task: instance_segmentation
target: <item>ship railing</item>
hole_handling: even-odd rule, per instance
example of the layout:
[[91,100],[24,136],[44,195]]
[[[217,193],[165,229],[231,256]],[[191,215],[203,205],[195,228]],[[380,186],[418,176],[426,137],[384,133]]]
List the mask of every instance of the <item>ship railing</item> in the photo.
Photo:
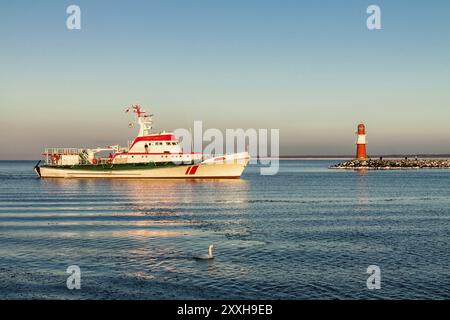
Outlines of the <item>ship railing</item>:
[[46,148],[43,154],[45,161],[46,165],[52,165],[57,166],[61,164],[60,160],[61,156],[68,155],[75,155],[79,157],[78,165],[106,164],[112,163],[113,158],[109,157],[106,158],[102,157],[94,158],[90,160],[86,149],[74,148]]
[[85,149],[73,148],[46,148],[44,154],[49,154],[68,155],[77,155],[81,153]]
[[56,147],[54,148],[45,148],[43,155],[45,158],[46,164],[49,165],[56,164],[57,162],[56,158],[57,159],[63,155],[78,155],[82,160],[82,155],[85,150],[86,149],[74,148],[60,148]]

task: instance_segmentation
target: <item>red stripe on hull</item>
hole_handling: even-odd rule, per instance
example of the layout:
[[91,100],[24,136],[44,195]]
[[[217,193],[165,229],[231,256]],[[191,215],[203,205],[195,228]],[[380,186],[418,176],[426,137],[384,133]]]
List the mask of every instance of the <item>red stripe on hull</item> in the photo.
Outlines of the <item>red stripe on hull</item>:
[[198,166],[193,166],[189,173],[190,175],[194,175],[196,173]]

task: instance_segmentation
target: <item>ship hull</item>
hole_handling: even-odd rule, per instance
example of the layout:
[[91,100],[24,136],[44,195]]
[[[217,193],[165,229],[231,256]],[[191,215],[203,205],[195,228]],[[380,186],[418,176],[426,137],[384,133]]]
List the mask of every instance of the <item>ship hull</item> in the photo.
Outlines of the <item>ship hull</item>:
[[85,169],[77,168],[72,168],[52,166],[40,166],[36,172],[42,178],[122,178],[135,179],[139,178],[154,179],[239,179],[249,160],[240,160],[231,162],[206,164],[202,163],[191,165],[178,165],[157,167],[129,168],[121,168],[117,166]]

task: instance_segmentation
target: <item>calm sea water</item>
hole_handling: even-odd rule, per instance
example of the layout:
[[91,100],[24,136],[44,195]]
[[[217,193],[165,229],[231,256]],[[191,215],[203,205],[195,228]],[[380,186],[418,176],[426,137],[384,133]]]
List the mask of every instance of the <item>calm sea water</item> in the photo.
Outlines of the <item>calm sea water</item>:
[[[260,176],[258,166],[248,166],[241,180],[192,181],[146,180],[38,180],[32,170],[34,162],[0,162],[0,298],[59,298],[132,299],[214,298],[235,299],[404,299],[450,299],[450,170],[373,171],[367,172],[340,171],[327,169],[334,161],[282,161],[280,173],[275,176]],[[66,285],[66,267],[77,264],[81,269],[81,290],[67,290]],[[368,265],[378,265],[381,269],[381,290],[367,290]],[[197,261],[191,258],[197,254],[207,253],[208,244],[214,244],[216,258],[211,261]]]

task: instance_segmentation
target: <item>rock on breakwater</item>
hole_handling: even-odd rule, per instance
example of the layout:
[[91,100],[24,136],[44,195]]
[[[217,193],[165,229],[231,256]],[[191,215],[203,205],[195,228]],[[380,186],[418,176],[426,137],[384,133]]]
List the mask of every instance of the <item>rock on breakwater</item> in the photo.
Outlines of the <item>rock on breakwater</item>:
[[366,160],[354,160],[342,162],[337,164],[330,167],[332,169],[396,169],[411,169],[434,168],[450,168],[450,159],[425,159],[409,160],[405,159],[385,160],[379,160],[370,159]]

